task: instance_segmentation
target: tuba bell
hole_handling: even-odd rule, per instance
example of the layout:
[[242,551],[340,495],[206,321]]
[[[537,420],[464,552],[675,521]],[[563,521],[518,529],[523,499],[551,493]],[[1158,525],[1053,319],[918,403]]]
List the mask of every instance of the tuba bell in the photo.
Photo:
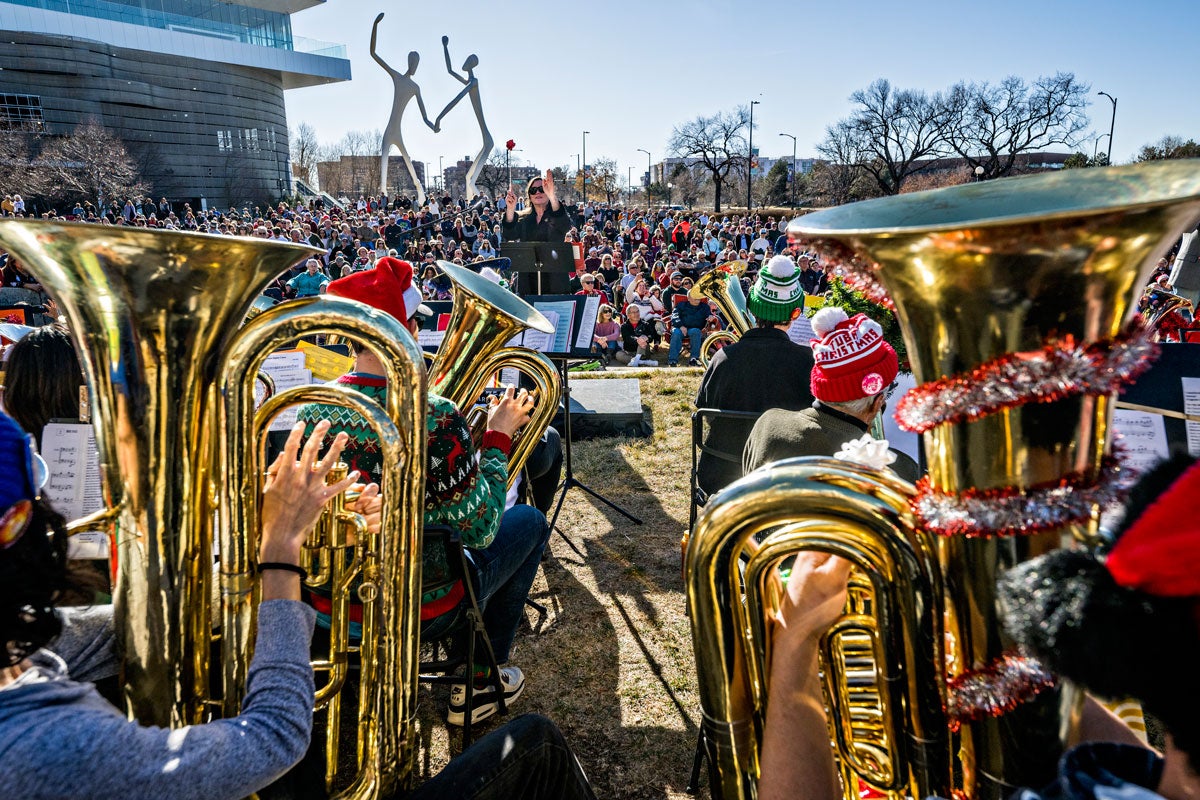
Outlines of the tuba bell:
[[[528,375],[534,381],[538,397],[527,431],[541,431],[549,425],[557,412],[561,397],[561,376],[551,360],[544,355],[528,348],[508,346],[510,339],[527,329],[548,333],[554,330],[545,316],[516,295],[471,270],[446,261],[438,261],[438,267],[454,284],[453,304],[444,339],[429,369],[429,390],[450,400],[466,414],[480,396],[489,377],[505,367],[512,367]],[[512,485],[539,440],[539,436],[522,433],[514,444],[509,458],[508,485]]]
[[748,311],[746,298],[741,286],[740,279],[747,269],[747,262],[738,260],[722,264],[701,276],[688,291],[689,298],[698,299],[706,297],[715,302],[728,324],[728,328],[710,333],[701,344],[700,361],[706,367],[717,349],[736,341],[749,330],[754,323],[754,316]]
[[[256,296],[283,270],[313,253],[312,248],[241,238],[80,224],[0,219],[0,246],[14,253],[55,299],[68,320],[89,386],[106,509],[73,527],[103,530],[115,537],[114,613],[126,709],[142,723],[178,728],[237,712],[244,689],[254,625],[255,566],[262,467],[261,436],[269,417],[285,406],[310,398],[347,405],[372,421],[397,465],[387,489],[395,492],[363,573],[378,592],[372,620],[387,619],[387,633],[364,645],[360,741],[368,748],[347,796],[374,797],[405,780],[415,709],[420,562],[417,542],[424,457],[424,384],[419,351],[397,321],[354,302],[332,297],[279,305],[239,327]],[[384,408],[322,387],[301,387],[276,394],[255,414],[254,387],[259,367],[270,350],[301,335],[329,330],[363,339],[387,366],[398,390]],[[219,606],[212,605],[214,542],[220,539]],[[209,657],[215,631],[220,639],[221,660],[214,668]]]
[[[1112,393],[1148,361],[1154,349],[1143,333],[1124,326],[1155,259],[1200,215],[1200,162],[1176,161],[998,180],[859,203],[816,213],[792,222],[789,233],[807,240],[825,257],[885,291],[896,309],[919,386],[899,403],[898,418],[923,436],[929,474],[916,487],[878,471],[816,457],[786,460],[750,474],[708,501],[686,553],[687,587],[714,798],[732,799],[756,796],[759,743],[769,699],[770,620],[780,605],[777,566],[796,551],[818,550],[846,557],[854,566],[847,609],[821,643],[821,667],[830,729],[847,799],[858,796],[858,781],[891,797],[959,797],[998,800],[1019,786],[1045,786],[1076,724],[1081,696],[1012,649],[998,619],[994,581],[1004,569],[1094,532],[1101,504],[1112,500],[1128,477],[1107,452]],[[1055,390],[1018,396],[1002,377],[1027,368]],[[966,377],[986,383],[988,392],[956,396]],[[1055,364],[1093,365],[1067,379]],[[746,558],[743,608],[738,560]]]

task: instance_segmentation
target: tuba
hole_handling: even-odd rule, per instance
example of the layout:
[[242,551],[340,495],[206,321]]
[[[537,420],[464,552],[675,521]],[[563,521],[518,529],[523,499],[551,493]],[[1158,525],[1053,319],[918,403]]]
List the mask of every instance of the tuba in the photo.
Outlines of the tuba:
[[[831,259],[887,292],[901,324],[919,386],[899,403],[897,417],[921,433],[930,473],[915,487],[879,471],[821,458],[788,459],[750,474],[710,500],[696,526],[686,555],[687,587],[714,798],[756,797],[759,744],[769,700],[770,619],[782,600],[776,568],[798,550],[818,550],[846,557],[854,566],[844,615],[820,642],[821,670],[830,732],[847,799],[858,795],[859,782],[889,796],[1000,799],[1017,787],[1047,784],[1078,719],[1080,694],[1013,649],[999,621],[994,592],[997,575],[1014,565],[1094,532],[1101,504],[1113,501],[1128,478],[1107,454],[1111,397],[1154,353],[1144,333],[1124,326],[1152,264],[1200,214],[1200,162],[1176,161],[998,180],[859,203],[805,216],[788,228]],[[744,603],[738,562],[745,558]]]
[[[526,431],[539,433],[550,424],[558,410],[561,396],[561,376],[552,361],[543,354],[524,347],[506,346],[512,338],[527,329],[548,333],[554,329],[542,314],[519,297],[469,269],[440,260],[437,265],[455,285],[453,305],[445,337],[434,358],[429,371],[428,389],[447,398],[466,413],[480,396],[489,377],[505,367],[516,368],[534,380],[538,399]],[[514,444],[509,458],[508,485],[512,486],[540,437],[522,433]]]
[[695,299],[707,297],[715,302],[728,323],[728,328],[710,333],[702,343],[700,353],[701,362],[706,367],[717,350],[736,341],[749,330],[754,323],[754,316],[748,311],[746,299],[739,280],[748,267],[745,261],[732,261],[718,266],[701,276],[689,290],[688,297]]
[[[10,219],[0,221],[0,246],[14,253],[49,291],[68,319],[91,393],[106,509],[72,527],[104,530],[115,537],[114,615],[127,711],[143,723],[177,728],[237,712],[244,690],[252,643],[263,433],[270,416],[286,405],[311,399],[347,405],[372,421],[397,466],[388,482],[382,534],[364,542],[363,576],[375,595],[370,614],[376,638],[364,641],[360,711],[360,763],[346,796],[374,797],[405,779],[415,710],[420,564],[418,542],[424,454],[424,384],[419,351],[398,322],[350,300],[331,298],[282,304],[239,326],[258,293],[283,270],[314,252],[311,248],[230,237]],[[386,409],[327,387],[301,387],[274,395],[256,415],[253,390],[259,367],[269,351],[303,334],[334,331],[361,338],[388,366],[389,378],[407,389],[389,395]],[[220,540],[219,603],[212,603],[214,540]],[[219,637],[220,663],[210,663],[215,630]]]

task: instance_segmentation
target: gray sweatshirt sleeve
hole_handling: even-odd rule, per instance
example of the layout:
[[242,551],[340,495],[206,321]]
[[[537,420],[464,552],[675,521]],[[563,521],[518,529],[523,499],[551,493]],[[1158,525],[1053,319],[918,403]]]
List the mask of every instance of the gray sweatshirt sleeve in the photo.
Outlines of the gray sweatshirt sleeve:
[[[198,798],[243,798],[265,786],[297,762],[306,751],[311,735],[314,682],[308,651],[316,615],[310,607],[297,601],[273,600],[259,605],[256,649],[240,716],[175,730],[140,726],[127,720],[93,694],[95,702],[45,708],[30,716],[31,728],[23,738],[31,784],[21,796],[89,798],[163,797],[178,800]],[[56,710],[69,712],[56,719]]]

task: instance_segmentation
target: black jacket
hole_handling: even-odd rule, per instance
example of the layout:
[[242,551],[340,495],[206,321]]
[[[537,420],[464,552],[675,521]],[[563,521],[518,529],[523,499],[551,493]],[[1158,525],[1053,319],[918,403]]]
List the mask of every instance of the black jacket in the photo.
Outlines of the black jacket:
[[561,202],[558,211],[547,209],[539,223],[532,206],[517,214],[511,223],[505,220],[502,225],[503,241],[542,242],[563,242],[571,226],[565,206]]
[[[810,374],[814,364],[811,349],[791,342],[785,332],[772,328],[752,328],[736,342],[718,351],[713,358],[703,379],[696,400],[696,407],[738,411],[762,412],[772,408],[800,410],[810,407],[814,400],[810,387]],[[708,495],[719,490],[742,476],[742,451],[755,421],[738,419],[722,420],[713,420],[705,445],[729,455],[729,460],[702,452],[698,463],[698,484]]]

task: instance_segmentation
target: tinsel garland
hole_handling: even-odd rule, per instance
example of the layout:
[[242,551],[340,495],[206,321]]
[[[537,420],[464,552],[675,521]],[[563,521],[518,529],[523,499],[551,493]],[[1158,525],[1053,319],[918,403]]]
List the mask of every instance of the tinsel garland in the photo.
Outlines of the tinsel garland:
[[1007,487],[988,489],[969,488],[959,493],[948,493],[934,487],[927,476],[917,481],[917,494],[909,500],[910,506],[924,528],[940,536],[962,536],[970,538],[1033,534],[1090,520],[1096,508],[1104,508],[1122,499],[1137,477],[1134,471],[1124,468],[1117,457],[1107,456],[1102,460],[1098,478],[1094,481],[1079,473],[1069,473],[1056,481],[1027,488]]
[[799,240],[821,257],[821,263],[832,278],[839,277],[849,286],[863,295],[865,299],[893,311],[894,305],[885,287],[876,279],[874,274],[880,267],[861,256],[838,240],[817,237]]
[[1004,654],[994,662],[978,670],[970,670],[948,680],[948,714],[952,731],[957,731],[964,724],[988,717],[1001,716],[1035,697],[1043,691],[1056,685],[1056,678],[1034,659],[1014,654]]
[[1049,402],[1080,394],[1105,395],[1117,392],[1148,368],[1159,352],[1148,331],[1133,322],[1114,339],[1099,341],[1082,348],[1071,335],[1049,342],[1039,351],[1028,353],[1009,353],[964,373],[923,384],[906,393],[897,404],[895,417],[901,429],[922,434],[941,425],[975,420],[1002,409],[1019,407],[1032,402]]

